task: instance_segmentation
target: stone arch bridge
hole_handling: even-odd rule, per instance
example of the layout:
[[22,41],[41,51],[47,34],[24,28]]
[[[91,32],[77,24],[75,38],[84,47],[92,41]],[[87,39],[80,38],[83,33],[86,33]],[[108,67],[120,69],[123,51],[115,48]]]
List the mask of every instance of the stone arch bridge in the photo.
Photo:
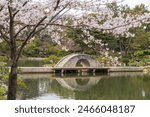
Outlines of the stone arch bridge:
[[69,55],[68,55],[62,58],[52,69],[52,71],[56,73],[58,72],[63,74],[64,73],[75,72],[78,73],[82,73],[82,75],[87,74],[85,73],[89,72],[93,73],[93,76],[97,71],[97,73],[102,72],[102,73],[115,72],[139,72],[143,71],[143,68],[141,67],[109,67],[111,66],[107,67],[104,67],[101,63],[97,61],[89,55],[87,54],[71,54]]
[[86,74],[88,72],[96,73],[103,72],[101,73],[116,72],[143,72],[144,68],[142,67],[129,67],[131,66],[125,67],[120,66],[115,67],[111,66],[106,66],[106,67],[101,64],[101,63],[97,61],[89,55],[87,54],[71,54],[64,57],[53,67],[18,67],[21,69],[22,73],[55,73],[59,72],[64,73],[70,73],[70,72],[82,73],[83,76],[84,72]]
[[70,54],[72,55],[68,55],[62,58],[55,66],[56,67],[69,67],[67,68],[72,67],[100,67],[100,63],[94,59],[89,55],[85,54]]
[[69,72],[73,73],[71,72],[75,73],[73,72],[78,73],[82,73],[82,75],[86,75],[86,73],[91,72],[91,73],[95,73],[95,71],[97,72],[99,70],[103,71],[108,72],[108,68],[101,67],[100,63],[90,56],[91,55],[85,54],[71,54],[69,55],[68,55],[64,57],[55,65],[53,69],[55,73],[60,73],[61,71],[62,75],[64,73],[71,73]]

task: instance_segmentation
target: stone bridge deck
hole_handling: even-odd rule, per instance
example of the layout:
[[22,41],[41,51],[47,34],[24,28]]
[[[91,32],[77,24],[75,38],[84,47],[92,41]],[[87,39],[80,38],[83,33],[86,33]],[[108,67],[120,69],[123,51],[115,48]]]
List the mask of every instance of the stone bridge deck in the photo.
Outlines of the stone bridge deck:
[[19,67],[19,69],[21,72],[22,73],[52,73],[59,72],[63,73],[68,71],[77,72],[143,72],[144,68],[142,67]]

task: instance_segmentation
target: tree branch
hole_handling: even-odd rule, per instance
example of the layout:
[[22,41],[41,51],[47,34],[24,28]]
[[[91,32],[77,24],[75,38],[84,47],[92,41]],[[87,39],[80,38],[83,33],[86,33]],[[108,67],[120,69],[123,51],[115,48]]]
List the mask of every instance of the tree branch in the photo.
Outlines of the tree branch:
[[24,26],[15,34],[14,38],[18,38],[16,37],[20,34],[18,33],[22,33],[20,32],[22,31],[30,25],[26,25]]
[[60,1],[61,0],[57,0],[56,2],[56,6],[54,7],[54,11],[56,11],[59,5]]
[[[17,10],[13,15],[13,19],[15,17],[20,10]],[[27,1],[21,6],[23,7],[29,2]]]
[[0,11],[2,11],[4,7],[5,6],[1,6]]
[[46,16],[42,18],[35,26],[32,30],[27,37],[23,42],[21,45],[22,46],[19,46],[17,50],[17,55],[16,60],[17,62],[19,58],[22,51],[22,50],[27,43],[27,42],[31,37],[32,39],[32,37],[34,34],[38,26],[40,26],[40,24],[48,17]]

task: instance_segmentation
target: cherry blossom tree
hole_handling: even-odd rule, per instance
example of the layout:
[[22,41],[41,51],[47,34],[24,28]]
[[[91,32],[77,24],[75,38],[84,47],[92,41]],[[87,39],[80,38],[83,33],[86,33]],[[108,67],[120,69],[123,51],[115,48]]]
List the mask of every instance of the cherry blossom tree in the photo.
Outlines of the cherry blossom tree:
[[[133,36],[133,34],[129,33],[128,30],[133,27],[137,27],[141,25],[142,22],[149,23],[150,14],[146,13],[141,16],[133,16],[129,14],[125,18],[124,14],[119,14],[119,17],[114,17],[114,13],[109,8],[105,7],[105,3],[111,3],[117,0],[45,0],[41,1],[29,0],[0,0],[0,38],[7,43],[10,48],[10,58],[11,68],[9,76],[8,90],[8,94],[7,99],[12,100],[16,99],[17,79],[17,67],[18,61],[23,49],[26,45],[36,34],[45,29],[47,29],[52,37],[54,41],[55,41],[59,44],[61,44],[59,40],[60,38],[60,34],[63,30],[64,27],[68,27],[81,28],[88,35],[88,29],[94,28],[100,31],[105,32],[110,32],[117,36],[118,35]],[[92,36],[88,40],[93,40]],[[18,45],[17,41],[21,40]]]

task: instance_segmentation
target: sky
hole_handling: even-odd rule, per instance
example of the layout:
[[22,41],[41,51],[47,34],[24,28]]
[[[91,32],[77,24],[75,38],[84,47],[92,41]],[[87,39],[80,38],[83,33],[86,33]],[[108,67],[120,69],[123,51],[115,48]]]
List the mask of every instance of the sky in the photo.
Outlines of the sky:
[[150,0],[124,0],[126,1],[122,2],[122,4],[127,4],[132,7],[136,6],[135,5],[143,3],[144,4],[147,6],[149,6],[150,9]]
[[[143,3],[144,4],[149,7],[150,10],[150,0],[123,0],[125,1],[120,4],[127,4],[131,7],[134,7],[135,5]],[[33,0],[36,1],[41,1],[39,0]],[[40,0],[43,1],[45,0]]]

